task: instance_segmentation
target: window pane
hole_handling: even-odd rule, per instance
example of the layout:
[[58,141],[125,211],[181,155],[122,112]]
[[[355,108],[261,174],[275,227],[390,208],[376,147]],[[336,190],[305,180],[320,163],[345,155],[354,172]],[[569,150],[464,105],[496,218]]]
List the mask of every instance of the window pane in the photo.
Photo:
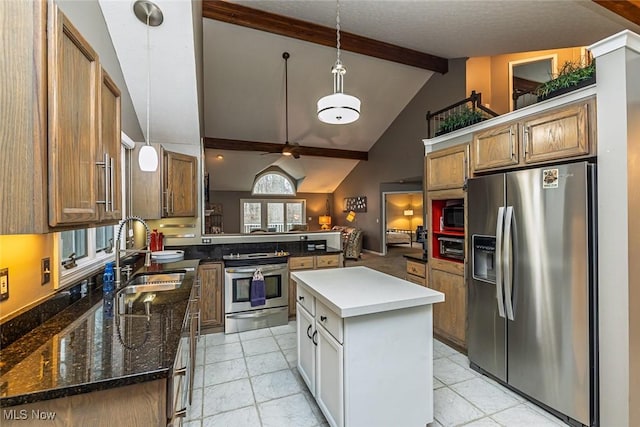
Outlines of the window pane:
[[75,258],[78,259],[87,256],[87,232],[86,228],[81,230],[65,231],[61,233],[62,245],[62,258],[65,259],[69,258],[71,254],[75,253]]
[[267,207],[268,221],[267,227],[268,231],[273,231],[280,232],[285,231],[284,203],[267,203]]
[[258,194],[295,195],[295,191],[292,182],[282,175],[275,173],[269,173],[260,177],[256,182],[254,186],[253,193]]
[[301,202],[296,202],[294,203],[287,203],[287,226],[299,224],[305,224],[303,213],[303,207]]
[[254,229],[261,228],[261,203],[257,202],[245,202],[243,211],[244,215],[243,220],[244,228],[244,232],[247,233]]
[[113,247],[113,236],[114,230],[113,226],[106,226],[104,227],[99,227],[95,229],[96,237],[96,253],[104,250],[108,247]]

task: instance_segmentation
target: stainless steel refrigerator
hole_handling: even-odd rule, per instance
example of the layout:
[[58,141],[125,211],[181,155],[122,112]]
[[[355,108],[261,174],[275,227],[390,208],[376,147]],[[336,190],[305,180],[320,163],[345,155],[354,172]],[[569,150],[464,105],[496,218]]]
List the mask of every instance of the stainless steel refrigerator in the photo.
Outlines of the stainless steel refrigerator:
[[582,162],[497,174],[470,179],[468,183],[468,235],[470,262],[468,297],[468,355],[472,368],[489,375],[535,400],[572,424],[597,426],[597,314],[595,209],[595,165]]

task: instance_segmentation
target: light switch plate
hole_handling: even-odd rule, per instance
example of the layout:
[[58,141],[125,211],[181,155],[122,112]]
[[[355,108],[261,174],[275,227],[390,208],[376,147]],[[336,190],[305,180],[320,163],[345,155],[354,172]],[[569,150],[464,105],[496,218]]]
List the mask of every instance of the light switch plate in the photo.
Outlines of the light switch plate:
[[3,301],[9,298],[9,287],[8,272],[8,268],[5,268],[0,270],[0,301]]

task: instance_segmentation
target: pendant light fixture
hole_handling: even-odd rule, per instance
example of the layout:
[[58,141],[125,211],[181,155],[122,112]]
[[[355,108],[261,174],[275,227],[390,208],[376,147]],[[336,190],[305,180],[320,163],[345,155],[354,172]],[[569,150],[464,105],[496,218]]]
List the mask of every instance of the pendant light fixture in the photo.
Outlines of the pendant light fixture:
[[321,98],[317,103],[317,113],[320,121],[331,124],[346,124],[354,122],[359,118],[361,102],[358,98],[344,93],[344,77],[346,70],[340,59],[340,5],[339,0],[337,0],[336,13],[337,56],[337,60],[331,70],[333,77],[333,94]]
[[147,0],[137,0],[133,6],[133,11],[137,18],[147,26],[146,38],[147,40],[147,87],[146,110],[146,138],[145,145],[139,150],[138,161],[139,166],[142,171],[152,172],[157,170],[158,166],[158,155],[156,149],[150,145],[150,88],[151,50],[149,32],[151,26],[158,26],[162,24],[163,20],[163,13],[157,5]]

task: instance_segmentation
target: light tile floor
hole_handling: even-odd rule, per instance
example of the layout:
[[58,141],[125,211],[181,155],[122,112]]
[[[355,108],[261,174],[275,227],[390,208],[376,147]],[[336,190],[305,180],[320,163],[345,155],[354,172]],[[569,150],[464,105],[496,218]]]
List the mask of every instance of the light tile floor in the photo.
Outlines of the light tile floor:
[[[324,427],[328,424],[296,369],[297,357],[296,350],[295,321],[288,325],[228,335],[222,333],[203,335],[198,342],[194,380],[194,395],[184,425],[188,427]],[[465,426],[472,427],[504,426],[509,427],[556,427],[566,425],[560,420],[491,380],[470,369],[466,356],[434,339],[434,408],[435,420],[431,427]]]

